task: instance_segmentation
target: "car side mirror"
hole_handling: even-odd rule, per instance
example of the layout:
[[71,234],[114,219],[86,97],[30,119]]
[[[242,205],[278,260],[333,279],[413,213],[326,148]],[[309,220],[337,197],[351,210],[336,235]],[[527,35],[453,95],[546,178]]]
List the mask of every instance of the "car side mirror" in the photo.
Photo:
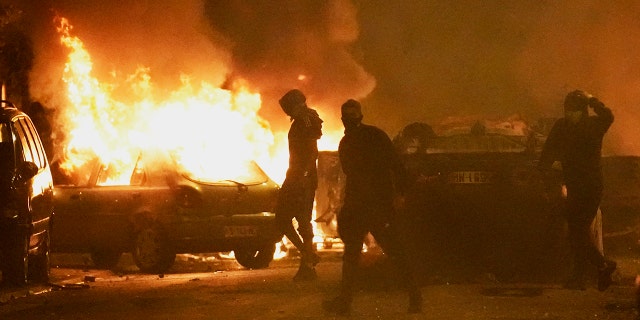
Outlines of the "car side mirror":
[[21,163],[18,168],[18,182],[23,183],[32,178],[37,174],[39,169],[35,163],[28,161]]

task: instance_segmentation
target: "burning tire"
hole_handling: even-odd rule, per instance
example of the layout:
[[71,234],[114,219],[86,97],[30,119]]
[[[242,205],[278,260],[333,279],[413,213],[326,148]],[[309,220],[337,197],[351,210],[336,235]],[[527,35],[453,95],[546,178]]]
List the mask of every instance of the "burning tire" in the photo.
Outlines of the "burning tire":
[[112,269],[118,264],[121,254],[119,251],[111,249],[94,249],[91,253],[91,258],[95,266],[100,269]]
[[276,244],[270,244],[264,245],[261,249],[241,248],[235,249],[234,252],[235,257],[238,263],[244,267],[250,269],[258,269],[267,268],[273,259],[276,248]]
[[173,264],[176,256],[170,246],[166,233],[160,225],[152,225],[142,228],[136,235],[132,255],[136,265],[142,272],[149,273],[162,273],[169,269]]

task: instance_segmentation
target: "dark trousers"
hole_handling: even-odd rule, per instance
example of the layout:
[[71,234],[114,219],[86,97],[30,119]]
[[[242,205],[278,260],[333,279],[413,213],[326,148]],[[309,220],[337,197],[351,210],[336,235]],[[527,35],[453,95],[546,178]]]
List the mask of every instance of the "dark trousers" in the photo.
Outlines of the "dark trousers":
[[[280,191],[278,201],[276,208],[276,223],[281,231],[299,250],[303,250],[302,244],[311,245],[314,237],[313,228],[311,221],[316,187],[311,183],[287,183],[286,180]],[[297,234],[293,227],[292,220],[294,217],[298,225]],[[299,237],[303,238],[300,243]]]
[[577,280],[582,280],[589,264],[590,263],[598,267],[602,267],[605,263],[605,258],[592,239],[591,234],[591,226],[597,213],[599,207],[602,194],[600,191],[593,191],[576,193],[569,190],[567,197],[567,217],[570,243],[574,259],[573,274],[573,278]]
[[347,302],[351,302],[357,277],[359,262],[365,236],[370,232],[373,236],[378,244],[389,257],[393,263],[401,278],[403,287],[408,291],[410,295],[416,296],[420,295],[419,287],[415,275],[415,268],[413,264],[410,264],[408,248],[399,240],[400,230],[397,230],[397,224],[393,223],[388,218],[371,216],[361,210],[348,212],[344,210],[338,216],[338,232],[344,245],[341,288],[341,295]]

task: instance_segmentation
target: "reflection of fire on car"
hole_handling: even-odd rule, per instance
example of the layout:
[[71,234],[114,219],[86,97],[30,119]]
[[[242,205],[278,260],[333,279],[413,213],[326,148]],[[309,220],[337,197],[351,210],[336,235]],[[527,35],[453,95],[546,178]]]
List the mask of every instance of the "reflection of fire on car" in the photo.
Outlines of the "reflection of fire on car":
[[0,247],[3,283],[23,285],[26,281],[47,281],[49,277],[49,260],[51,221],[53,213],[53,183],[50,169],[44,149],[36,129],[28,116],[14,107],[10,102],[2,100],[0,111],[0,223]]
[[[170,268],[177,253],[200,253],[233,251],[237,261],[246,268],[265,268],[270,264],[281,235],[275,227],[273,209],[279,186],[267,176],[255,162],[248,162],[243,173],[224,178],[205,178],[191,174],[180,166],[172,156],[147,155],[138,157],[134,167],[123,171],[96,161],[86,181],[74,186],[57,184],[54,199],[57,216],[53,235],[54,251],[63,252],[89,252],[95,265],[102,267],[114,267],[122,253],[131,251],[135,262],[141,271],[151,273],[162,273]],[[113,182],[113,172],[125,172],[126,182]]]

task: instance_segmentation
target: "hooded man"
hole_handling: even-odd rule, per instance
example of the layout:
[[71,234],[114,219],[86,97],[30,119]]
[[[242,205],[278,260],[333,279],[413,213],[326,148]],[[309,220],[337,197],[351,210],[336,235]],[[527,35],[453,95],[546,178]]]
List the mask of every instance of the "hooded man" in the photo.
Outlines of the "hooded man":
[[339,144],[339,157],[343,172],[346,176],[345,194],[342,208],[337,216],[338,232],[344,246],[341,287],[340,295],[333,299],[322,302],[326,311],[343,315],[349,315],[355,289],[359,261],[364,240],[368,233],[372,234],[378,244],[397,266],[410,298],[408,312],[413,313],[421,312],[422,299],[420,289],[415,280],[413,267],[408,262],[408,254],[406,246],[399,240],[397,225],[394,220],[395,204],[399,204],[406,185],[406,176],[403,165],[395,150],[392,142],[385,132],[376,127],[362,123],[363,116],[360,103],[352,98],[342,105],[341,110],[345,133]]
[[[569,93],[565,98],[564,105],[565,116],[556,121],[549,134],[542,151],[539,166],[544,172],[548,172],[556,160],[562,164],[562,172],[567,191],[566,210],[572,252],[574,257],[574,264],[571,276],[565,284],[565,288],[576,290],[585,290],[585,274],[589,262],[598,267],[598,290],[605,291],[612,283],[611,275],[616,268],[616,263],[605,258],[591,238],[591,225],[597,213],[603,193],[603,175],[601,165],[601,153],[603,137],[613,122],[614,118],[612,112],[598,99],[581,90],[576,90]],[[590,116],[588,111],[590,107],[596,115]]]
[[[292,121],[288,135],[289,151],[289,165],[285,179],[280,190],[276,211],[276,220],[279,227],[285,235],[300,252],[302,257],[298,271],[294,277],[295,281],[313,280],[317,278],[314,266],[320,261],[313,245],[314,236],[311,221],[315,192],[318,183],[316,162],[318,157],[317,141],[322,135],[322,121],[315,110],[308,108],[305,95],[299,89],[294,89],[287,92],[279,101],[282,110],[290,117]],[[295,218],[298,225],[297,232],[293,225],[292,218]]]

